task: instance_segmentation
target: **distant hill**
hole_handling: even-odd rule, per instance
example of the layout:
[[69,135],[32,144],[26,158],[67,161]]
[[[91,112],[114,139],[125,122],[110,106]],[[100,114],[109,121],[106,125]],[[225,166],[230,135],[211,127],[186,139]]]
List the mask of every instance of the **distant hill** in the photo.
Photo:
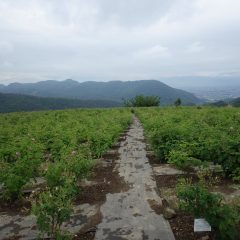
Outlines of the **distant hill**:
[[223,107],[228,106],[228,103],[225,101],[221,100],[219,101],[214,102],[210,103],[208,103],[205,105],[218,107]]
[[240,107],[240,97],[238,98],[230,99],[222,100],[207,104],[207,105],[219,107],[222,107],[230,105],[234,107]]
[[236,107],[240,107],[240,96],[239,98],[235,98],[235,99],[231,101],[231,104]]
[[119,107],[121,103],[111,101],[101,100],[86,100],[72,99],[52,98],[36,97],[27,95],[15,94],[8,94],[0,93],[0,112],[3,113],[11,112],[26,111],[50,110],[62,109],[73,108],[88,108],[111,107]]
[[159,81],[155,80],[149,80],[127,81],[125,82],[121,81],[99,82],[86,82],[80,83],[74,80],[68,79],[69,80],[61,81],[49,80],[36,83],[13,83],[6,86],[0,88],[0,92],[7,93],[13,93],[24,94],[43,97],[70,98],[74,99],[89,100],[96,100],[94,99],[122,102],[122,99],[128,99],[140,94],[147,95],[153,95],[161,97],[161,105],[169,105],[174,103],[177,98],[181,98],[183,104],[197,104],[201,102],[197,97],[190,93],[185,91],[173,88]]

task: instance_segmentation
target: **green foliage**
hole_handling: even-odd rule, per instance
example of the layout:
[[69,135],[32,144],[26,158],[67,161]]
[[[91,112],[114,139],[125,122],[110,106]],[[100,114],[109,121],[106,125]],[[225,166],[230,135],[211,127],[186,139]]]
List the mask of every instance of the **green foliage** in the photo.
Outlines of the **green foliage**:
[[41,193],[36,203],[32,209],[33,213],[37,218],[37,225],[43,237],[44,233],[46,233],[52,238],[57,239],[65,239],[61,233],[61,225],[66,221],[70,219],[71,209],[72,209],[71,202],[73,197],[72,192],[71,185],[69,184],[64,186],[55,188]]
[[173,150],[171,150],[168,155],[168,162],[175,165],[177,168],[182,169],[187,169],[193,166],[199,166],[201,165],[201,161],[195,158],[188,156],[189,155],[185,152]]
[[69,171],[73,173],[76,179],[80,179],[85,178],[87,177],[89,172],[92,168],[94,165],[94,161],[92,160],[87,159],[87,158],[76,155],[74,155],[70,157],[67,163],[67,167]]
[[205,218],[210,224],[217,232],[218,238],[216,239],[238,239],[240,219],[239,220],[240,211],[239,206],[235,207],[231,207],[227,205],[222,203],[222,197],[214,193],[209,192],[207,185],[204,182],[200,181],[200,183],[193,184],[183,178],[177,185],[177,195],[180,201],[180,208],[185,211],[191,214],[196,218]]
[[48,187],[62,186],[67,178],[71,177],[77,180],[87,176],[94,163],[93,159],[101,156],[117,139],[120,133],[127,127],[131,120],[131,112],[127,109],[105,109],[100,110],[95,109],[91,110],[74,110],[22,113],[0,114],[0,161],[1,171],[0,182],[3,186],[4,191],[2,196],[6,199],[15,200],[20,197],[24,186],[33,178],[44,175],[47,181]]
[[135,97],[129,100],[125,100],[124,102],[124,106],[127,107],[146,107],[159,106],[160,104],[160,97],[156,96],[148,96],[140,95],[136,95]]
[[234,178],[232,179],[238,182],[240,182],[240,167],[237,167],[237,168],[233,170],[233,172],[231,176]]
[[180,200],[180,208],[186,211],[191,214],[195,217],[197,218],[204,217],[209,214],[210,211],[215,211],[215,208],[217,208],[220,206],[222,199],[219,195],[214,194],[210,194],[206,186],[202,184],[192,184],[187,181],[188,180],[183,179],[178,183],[177,188],[177,195]]
[[181,99],[179,98],[178,97],[174,103],[175,106],[177,107],[181,105],[182,103]]
[[37,174],[40,163],[39,159],[37,159],[38,154],[34,154],[32,149],[31,151],[25,152],[25,155],[18,153],[14,163],[2,160],[0,165],[1,167],[1,173],[0,180],[3,184],[4,188],[3,196],[2,197],[7,200],[11,200],[13,201],[20,197],[22,192],[22,188],[28,183],[30,179],[35,177]]
[[61,227],[64,222],[69,220],[71,212],[73,200],[77,193],[77,185],[78,181],[88,176],[89,172],[94,165],[94,159],[99,157],[114,144],[120,134],[128,125],[131,121],[132,117],[130,110],[126,109],[96,110],[76,110],[44,112],[24,113],[4,114],[0,115],[0,166],[2,171],[0,177],[0,184],[3,185],[3,197],[8,200],[16,200],[21,197],[24,186],[37,176],[44,176],[47,185],[38,196],[37,200],[31,209],[37,218],[37,225],[43,237],[47,233],[51,238],[58,239],[72,239],[68,233],[63,233]]
[[44,177],[45,177],[47,184],[50,189],[52,189],[56,187],[62,186],[65,184],[66,180],[66,176],[64,175],[65,169],[64,163],[60,162],[55,162],[57,163],[53,163],[49,164],[47,171]]
[[0,114],[0,166],[1,170],[0,183],[3,187],[3,199],[13,201],[21,198],[23,187],[36,177],[40,176],[44,176],[47,186],[39,195],[32,209],[37,218],[37,225],[42,234],[48,234],[51,238],[58,239],[71,239],[71,236],[61,230],[62,223],[69,220],[72,207],[72,202],[77,193],[77,182],[83,178],[87,177],[89,172],[94,165],[94,159],[101,156],[105,151],[111,147],[118,138],[119,134],[126,128],[131,121],[132,115],[128,109],[95,110],[75,110],[26,113]]
[[239,169],[240,163],[240,113],[238,108],[216,108],[204,107],[200,108],[190,107],[186,107],[176,108],[171,107],[167,108],[136,109],[136,113],[142,122],[144,127],[146,136],[160,162],[165,162],[169,161],[181,167],[182,164],[191,165],[191,160],[193,165],[198,164],[200,159],[201,162],[211,162],[222,166],[225,174],[232,177],[236,181],[240,179],[240,173]]

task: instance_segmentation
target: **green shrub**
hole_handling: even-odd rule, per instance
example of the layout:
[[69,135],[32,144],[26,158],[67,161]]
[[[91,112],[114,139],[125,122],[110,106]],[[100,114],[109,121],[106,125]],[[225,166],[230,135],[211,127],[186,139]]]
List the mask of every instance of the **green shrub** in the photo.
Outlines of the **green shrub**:
[[76,153],[76,156],[75,154],[69,157],[67,163],[66,162],[68,170],[69,171],[72,173],[73,173],[74,177],[79,180],[87,177],[90,171],[93,167],[95,163],[94,161],[86,158],[80,154]]
[[240,167],[238,167],[234,169],[232,174],[230,175],[232,176],[234,181],[240,182]]
[[210,222],[213,228],[217,230],[217,237],[220,239],[227,239],[225,240],[232,239],[237,240],[239,236],[240,230],[239,219],[240,211],[235,208],[236,207],[231,207],[225,204],[222,204],[222,205],[213,209],[206,215],[206,219]]
[[202,182],[194,184],[185,180],[181,180],[177,185],[177,195],[180,201],[180,208],[185,211],[191,214],[196,218],[205,218],[216,231],[217,233],[217,239],[230,239],[234,240],[238,239],[239,235],[240,219],[239,220],[240,213],[240,209],[235,207],[231,207],[227,205],[222,203],[222,197],[219,195],[209,192],[209,191],[205,183]]
[[201,184],[190,184],[192,183],[185,181],[187,180],[181,180],[177,185],[177,195],[180,200],[180,208],[198,218],[206,216],[209,212],[210,211],[214,211],[214,209],[219,207],[221,203],[222,199],[220,195],[213,194],[209,193],[207,187]]
[[0,180],[3,184],[4,189],[2,197],[7,200],[13,201],[21,197],[23,188],[30,180],[32,178],[36,177],[37,170],[39,166],[39,161],[35,160],[29,159],[27,155],[25,155],[18,158],[15,163],[11,164],[2,161],[1,166],[2,166]]
[[156,96],[150,96],[138,95],[133,98],[129,100],[125,100],[124,102],[124,106],[127,107],[146,107],[159,106],[160,104],[160,97]]
[[180,98],[177,98],[175,102],[174,103],[175,106],[178,107],[182,104],[182,102]]
[[39,195],[37,202],[33,205],[32,210],[33,214],[37,216],[37,226],[41,233],[42,237],[46,233],[51,237],[55,239],[66,239],[61,237],[61,227],[64,222],[70,219],[70,216],[72,207],[71,203],[73,196],[73,190],[70,184],[61,187],[57,187],[54,189],[43,192]]
[[194,166],[199,166],[203,163],[200,160],[192,157],[188,156],[189,155],[185,152],[173,150],[169,152],[168,159],[168,163],[175,165],[177,168],[182,169],[187,169]]
[[[240,131],[239,127],[240,121],[240,114],[238,109],[230,108],[220,108],[202,107],[200,112],[198,109],[190,107],[183,107],[179,108],[171,107],[166,108],[160,108],[142,109],[136,108],[136,113],[143,124],[145,130],[145,134],[149,140],[150,144],[160,162],[167,162],[170,151],[180,151],[188,154],[189,157],[201,160],[202,162],[206,161],[221,165],[224,171],[225,175],[230,176],[236,181],[240,181],[240,171],[238,170],[240,162]],[[172,155],[174,163],[176,160]]]
[[63,186],[64,185],[66,180],[66,176],[64,175],[65,171],[65,165],[63,162],[59,161],[58,162],[52,163],[49,164],[47,171],[45,175],[45,177],[47,184],[50,189],[52,189],[55,187]]

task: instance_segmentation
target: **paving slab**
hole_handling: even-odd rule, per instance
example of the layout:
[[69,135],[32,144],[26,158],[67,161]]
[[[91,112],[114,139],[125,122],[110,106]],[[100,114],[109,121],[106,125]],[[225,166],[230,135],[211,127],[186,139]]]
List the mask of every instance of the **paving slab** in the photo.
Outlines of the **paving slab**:
[[119,158],[116,162],[115,171],[118,171],[120,176],[122,177],[129,186],[129,190],[118,193],[111,194],[107,194],[106,201],[101,207],[102,221],[97,227],[95,239],[99,240],[106,239],[119,240],[117,239],[139,240],[143,239],[154,240],[173,240],[175,239],[168,221],[166,221],[162,215],[158,215],[151,206],[151,202],[161,207],[163,202],[156,191],[157,187],[152,168],[146,156],[146,146],[144,142],[143,129],[138,119],[134,117],[134,121],[119,149]]
[[158,176],[167,175],[180,175],[185,174],[185,172],[181,170],[177,169],[173,167],[168,164],[165,165],[155,166],[154,165],[153,170],[154,174]]

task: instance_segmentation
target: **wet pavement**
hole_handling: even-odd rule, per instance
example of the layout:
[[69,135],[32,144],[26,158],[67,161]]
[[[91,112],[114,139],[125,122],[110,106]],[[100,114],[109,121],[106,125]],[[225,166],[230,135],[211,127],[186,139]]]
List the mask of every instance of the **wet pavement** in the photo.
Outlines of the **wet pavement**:
[[137,240],[145,239],[152,240],[171,240],[175,239],[169,224],[163,217],[162,215],[158,215],[153,209],[157,207],[161,209],[162,201],[157,192],[156,182],[155,182],[152,169],[146,156],[146,146],[144,142],[143,129],[137,118],[134,118],[134,121],[130,129],[127,134],[125,141],[121,142],[121,145],[119,149],[120,158],[116,161],[116,170],[129,186],[129,191],[111,194],[107,194],[106,202],[102,205],[100,209],[102,216],[102,222],[97,227],[97,231],[95,237],[98,240],[109,239],[116,240],[120,239]]

